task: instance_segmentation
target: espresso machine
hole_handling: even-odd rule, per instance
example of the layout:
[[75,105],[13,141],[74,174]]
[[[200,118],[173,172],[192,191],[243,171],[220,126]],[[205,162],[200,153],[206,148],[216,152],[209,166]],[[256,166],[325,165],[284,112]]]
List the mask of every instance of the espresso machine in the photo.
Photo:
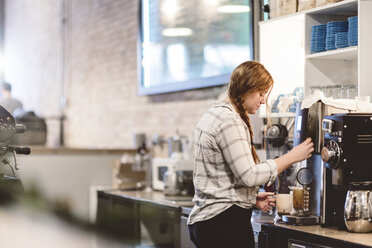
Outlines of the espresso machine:
[[346,114],[333,114],[330,116],[325,116],[322,122],[322,128],[324,132],[324,146],[321,152],[321,157],[324,163],[325,171],[324,179],[325,183],[324,194],[324,209],[321,223],[325,226],[335,227],[338,229],[346,229],[344,218],[344,209],[347,192],[351,183],[372,181],[372,168],[371,164],[372,156],[372,113],[348,113]]
[[22,133],[26,130],[25,126],[21,124],[17,124],[13,116],[4,108],[0,105],[0,203],[11,201],[17,196],[23,192],[23,186],[21,182],[16,175],[15,170],[18,170],[17,154],[30,154],[30,148],[11,145],[10,142],[11,139],[15,134]]
[[314,144],[314,151],[311,158],[306,160],[306,169],[312,173],[313,178],[312,182],[307,185],[309,189],[309,210],[312,216],[318,217],[318,224],[324,227],[331,227],[342,230],[346,228],[344,221],[344,208],[347,191],[350,183],[355,182],[372,181],[372,167],[368,165],[372,159],[372,113],[352,113],[348,110],[335,109],[319,101],[313,104],[308,108],[301,109],[301,103],[298,103],[295,122],[294,137],[294,147],[304,141],[307,137],[311,137]]

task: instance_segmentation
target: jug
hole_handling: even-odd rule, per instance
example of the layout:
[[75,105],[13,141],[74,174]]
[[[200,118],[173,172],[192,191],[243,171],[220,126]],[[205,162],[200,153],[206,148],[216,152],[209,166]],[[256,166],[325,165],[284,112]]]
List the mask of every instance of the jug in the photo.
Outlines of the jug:
[[180,187],[176,170],[173,165],[169,167],[169,168],[164,174],[164,194],[167,195],[178,195],[180,192]]
[[352,232],[368,232],[372,231],[372,181],[367,181],[365,182],[351,182],[349,185],[349,189],[347,193],[344,210],[344,218],[345,224],[348,230]]

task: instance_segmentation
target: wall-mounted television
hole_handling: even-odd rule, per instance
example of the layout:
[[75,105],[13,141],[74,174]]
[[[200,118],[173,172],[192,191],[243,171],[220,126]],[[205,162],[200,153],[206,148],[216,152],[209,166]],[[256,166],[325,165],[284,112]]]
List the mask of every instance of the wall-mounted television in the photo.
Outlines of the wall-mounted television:
[[138,63],[139,87],[138,94],[143,95],[150,95],[228,84],[231,71],[242,62],[253,59],[253,7],[252,0],[140,0],[140,27],[138,47]]

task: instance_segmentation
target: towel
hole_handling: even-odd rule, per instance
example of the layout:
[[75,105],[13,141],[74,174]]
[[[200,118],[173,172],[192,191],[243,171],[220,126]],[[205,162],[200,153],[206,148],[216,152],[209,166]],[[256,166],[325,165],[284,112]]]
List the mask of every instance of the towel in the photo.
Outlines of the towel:
[[357,110],[357,101],[352,99],[334,99],[331,97],[326,97],[323,92],[319,90],[315,90],[313,94],[306,97],[302,100],[301,109],[308,108],[313,104],[318,101],[322,102],[326,105],[336,108],[346,110],[352,112],[356,112]]

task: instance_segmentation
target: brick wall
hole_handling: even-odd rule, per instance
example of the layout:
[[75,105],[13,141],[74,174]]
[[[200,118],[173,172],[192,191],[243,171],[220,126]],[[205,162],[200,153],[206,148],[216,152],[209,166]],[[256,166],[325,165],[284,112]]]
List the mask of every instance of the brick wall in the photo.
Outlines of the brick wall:
[[5,79],[14,84],[14,95],[22,100],[26,109],[33,110],[38,114],[48,118],[49,137],[48,145],[58,144],[58,121],[52,118],[65,114],[65,145],[72,147],[95,147],[110,148],[131,147],[133,133],[144,132],[150,139],[155,133],[168,137],[174,135],[176,130],[191,137],[195,124],[204,112],[223,91],[223,87],[218,87],[154,96],[137,96],[137,64],[138,0],[67,0],[63,1],[37,0],[6,0],[5,5],[5,53],[8,64],[5,68]]

